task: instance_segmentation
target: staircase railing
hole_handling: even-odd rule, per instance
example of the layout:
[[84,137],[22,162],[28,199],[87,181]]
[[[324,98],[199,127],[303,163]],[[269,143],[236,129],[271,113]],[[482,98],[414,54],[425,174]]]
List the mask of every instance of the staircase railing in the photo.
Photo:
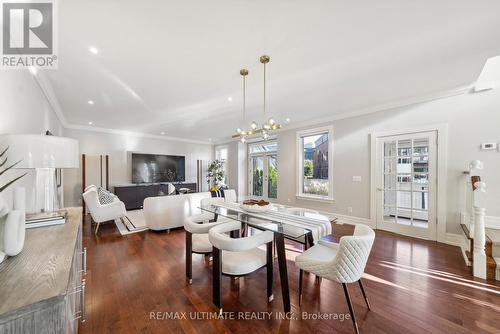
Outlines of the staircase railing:
[[474,187],[473,194],[474,229],[474,236],[473,243],[474,241],[473,262],[473,275],[480,278],[486,279],[487,275],[487,261],[485,249],[486,238],[485,225],[485,215],[486,185],[484,182],[478,181],[473,184]]

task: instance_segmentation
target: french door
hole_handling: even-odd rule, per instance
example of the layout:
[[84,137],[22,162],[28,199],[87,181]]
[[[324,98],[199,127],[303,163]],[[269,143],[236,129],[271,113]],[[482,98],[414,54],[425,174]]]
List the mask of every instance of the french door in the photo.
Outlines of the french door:
[[437,154],[437,132],[425,132],[377,138],[377,218],[377,228],[401,234],[432,240],[436,240],[437,226],[436,222]]
[[278,164],[277,155],[275,154],[252,154],[249,159],[249,192],[251,196],[269,199],[277,199]]

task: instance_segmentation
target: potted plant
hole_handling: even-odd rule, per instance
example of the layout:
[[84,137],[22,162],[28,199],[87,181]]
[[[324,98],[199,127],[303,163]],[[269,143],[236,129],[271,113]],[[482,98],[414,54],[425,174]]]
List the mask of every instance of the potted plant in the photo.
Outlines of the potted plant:
[[225,176],[223,168],[223,162],[220,160],[214,160],[209,164],[206,179],[207,177],[207,183],[209,187],[210,191],[214,191],[220,189],[221,186],[221,182],[224,180]]

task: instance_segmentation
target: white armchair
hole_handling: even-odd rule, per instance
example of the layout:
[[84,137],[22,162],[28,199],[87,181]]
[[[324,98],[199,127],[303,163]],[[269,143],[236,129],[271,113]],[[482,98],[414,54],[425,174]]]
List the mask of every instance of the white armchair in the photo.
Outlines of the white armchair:
[[[232,238],[225,233],[229,232],[241,230],[241,222],[235,221],[231,221],[212,227],[209,231],[209,240],[213,247],[213,302],[222,312],[221,285],[221,281],[222,275],[237,277],[249,274],[265,266],[267,269],[267,292],[268,302],[273,299],[272,289],[273,279],[273,271],[272,242],[274,237],[273,233],[269,231],[265,231],[252,236],[241,238]],[[266,251],[260,249],[259,247],[265,243],[267,247]]]
[[82,196],[89,211],[91,215],[92,220],[97,223],[95,234],[97,234],[100,224],[100,223],[108,221],[113,221],[117,219],[123,220],[124,217],[126,217],[126,209],[124,203],[117,198],[111,203],[107,204],[100,204],[99,199],[97,188],[96,186],[88,186]]
[[341,236],[339,244],[320,240],[317,244],[296,257],[296,265],[300,268],[299,285],[299,305],[302,298],[302,278],[304,270],[312,273],[316,275],[342,284],[356,333],[360,333],[358,327],[346,283],[358,282],[367,306],[370,310],[370,306],[361,280],[375,237],[375,233],[371,228],[365,225],[356,225],[353,236]]
[[[212,245],[209,240],[208,233],[211,228],[215,226],[230,221],[226,218],[216,217],[215,214],[208,212],[204,212],[186,217],[184,224],[186,243],[185,247],[186,251],[186,278],[191,285],[192,281],[192,253],[207,255],[212,253]],[[205,198],[201,200],[201,207],[207,207],[213,204],[224,202],[224,198]]]

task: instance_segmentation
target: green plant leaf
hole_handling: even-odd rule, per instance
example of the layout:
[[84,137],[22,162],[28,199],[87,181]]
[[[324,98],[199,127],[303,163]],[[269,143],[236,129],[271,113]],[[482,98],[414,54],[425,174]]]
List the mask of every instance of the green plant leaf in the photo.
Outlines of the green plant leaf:
[[14,167],[22,161],[23,160],[20,160],[10,166],[1,171],[0,172],[0,176],[9,170]]
[[9,147],[8,145],[6,149],[5,147],[5,150],[0,153],[0,158],[3,157],[3,156],[7,151],[9,148]]
[[12,184],[26,175],[27,173],[24,174],[16,178],[4,185],[5,186],[0,187],[0,194],[3,191]]

